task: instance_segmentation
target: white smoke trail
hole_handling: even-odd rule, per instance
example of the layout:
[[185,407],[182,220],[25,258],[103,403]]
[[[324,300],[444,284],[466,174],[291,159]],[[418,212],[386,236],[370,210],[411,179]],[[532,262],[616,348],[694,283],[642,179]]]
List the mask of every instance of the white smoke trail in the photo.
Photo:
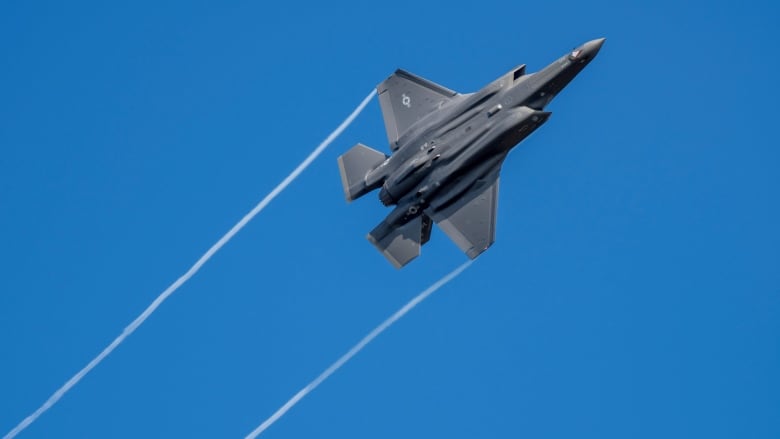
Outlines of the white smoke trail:
[[199,271],[202,266],[251,220],[259,213],[312,163],[354,120],[376,94],[375,90],[370,93],[346,119],[302,162],[278,185],[206,252],[197,261],[190,269],[166,289],[114,340],[82,369],[46,400],[41,406],[3,437],[3,439],[12,439],[32,423],[51,407],[130,335],[173,293]]
[[262,433],[280,418],[303,398],[339,369],[374,339],[418,304],[441,287],[456,277],[474,261],[469,260],[445,276],[418,295],[374,329],[347,352],[311,382],[298,392],[267,419],[248,435],[244,439],[253,439]]

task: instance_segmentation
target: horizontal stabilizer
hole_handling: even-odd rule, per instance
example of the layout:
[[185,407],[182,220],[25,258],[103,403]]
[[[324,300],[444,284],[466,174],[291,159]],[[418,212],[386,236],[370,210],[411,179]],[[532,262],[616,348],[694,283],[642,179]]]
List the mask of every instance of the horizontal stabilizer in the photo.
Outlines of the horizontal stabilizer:
[[427,241],[430,235],[431,220],[424,215],[420,215],[407,223],[399,227],[393,227],[384,221],[377,226],[372,232],[367,235],[367,239],[397,268],[403,267],[420,254],[420,248],[423,243]]
[[376,168],[387,159],[386,155],[359,143],[344,154],[338,158],[338,162],[343,186],[347,202],[356,199],[376,188],[367,186],[365,178],[368,172]]

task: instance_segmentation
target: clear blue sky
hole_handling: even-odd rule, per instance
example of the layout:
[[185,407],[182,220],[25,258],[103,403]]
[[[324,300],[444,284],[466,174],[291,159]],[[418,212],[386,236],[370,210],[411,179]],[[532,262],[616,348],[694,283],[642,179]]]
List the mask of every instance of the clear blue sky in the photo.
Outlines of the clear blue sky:
[[[144,308],[316,146],[374,86],[399,66],[461,92],[472,92],[521,62],[534,72],[584,40],[608,38],[597,59],[551,104],[552,119],[509,155],[502,177],[496,244],[467,271],[402,320],[267,431],[269,438],[528,437],[539,438],[780,437],[780,146],[777,141],[779,8],[774,1],[530,2],[488,0],[475,2],[170,2],[2,2],[0,14],[0,435],[11,429],[113,339]],[[335,158],[356,142],[388,149],[376,100],[318,161],[97,369],[20,437],[31,438],[243,437],[376,324],[466,258],[439,230],[417,260],[398,272],[363,238],[388,212],[372,195],[348,205],[344,202]]]

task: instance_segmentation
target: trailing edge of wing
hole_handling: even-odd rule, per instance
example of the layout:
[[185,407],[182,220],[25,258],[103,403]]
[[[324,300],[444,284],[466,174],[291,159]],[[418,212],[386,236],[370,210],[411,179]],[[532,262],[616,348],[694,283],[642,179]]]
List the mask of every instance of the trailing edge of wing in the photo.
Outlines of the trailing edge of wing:
[[438,211],[432,212],[427,212],[437,224],[469,258],[473,259],[486,250],[495,241],[495,229],[499,182],[498,169],[482,179],[478,180],[470,190],[454,203]]
[[376,87],[378,92],[388,138],[392,151],[398,148],[397,141],[412,125],[454,97],[457,93],[440,85],[400,69]]

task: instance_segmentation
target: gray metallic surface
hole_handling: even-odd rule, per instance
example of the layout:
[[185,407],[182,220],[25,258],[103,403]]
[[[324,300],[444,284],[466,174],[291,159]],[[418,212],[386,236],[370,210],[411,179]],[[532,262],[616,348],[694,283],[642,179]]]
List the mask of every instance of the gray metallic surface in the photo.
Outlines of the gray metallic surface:
[[472,94],[460,94],[400,69],[376,87],[392,153],[390,157],[359,143],[338,159],[346,199],[350,201],[378,188],[380,201],[395,208],[367,237],[398,269],[419,255],[421,245],[428,241],[432,220],[473,260],[494,242],[499,173],[504,159],[512,148],[547,121],[551,114],[543,109],[596,55],[604,42],[603,38],[588,42],[535,73],[525,74],[525,65],[519,66]]
[[374,169],[383,163],[388,157],[384,154],[374,150],[362,144],[358,144],[345,154],[338,158],[338,163],[342,180],[342,184],[345,192],[346,200],[351,201],[376,188],[367,185],[365,178],[365,169]]

